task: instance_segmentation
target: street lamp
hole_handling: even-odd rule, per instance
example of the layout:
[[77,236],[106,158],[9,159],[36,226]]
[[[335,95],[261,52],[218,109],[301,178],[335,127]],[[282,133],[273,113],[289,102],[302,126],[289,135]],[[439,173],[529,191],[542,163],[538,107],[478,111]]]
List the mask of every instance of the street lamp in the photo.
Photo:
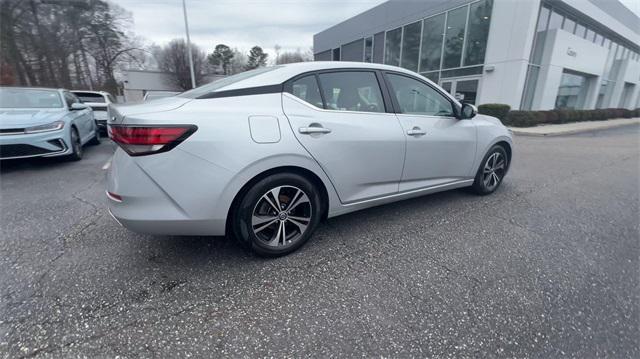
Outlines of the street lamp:
[[191,45],[190,44],[190,40],[188,23],[186,5],[186,0],[182,0],[183,6],[183,10],[185,26],[187,42],[188,58],[189,59],[190,71],[192,85],[192,89],[196,87],[196,83],[195,78],[193,61]]

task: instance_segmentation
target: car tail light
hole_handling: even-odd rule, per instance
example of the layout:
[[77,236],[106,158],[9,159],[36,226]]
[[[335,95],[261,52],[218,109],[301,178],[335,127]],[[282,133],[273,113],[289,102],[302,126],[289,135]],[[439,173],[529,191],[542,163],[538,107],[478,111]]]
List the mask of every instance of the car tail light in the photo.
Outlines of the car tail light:
[[193,125],[161,125],[155,126],[109,125],[108,128],[109,137],[131,156],[139,156],[165,152],[170,150],[175,147],[197,130],[197,127]]

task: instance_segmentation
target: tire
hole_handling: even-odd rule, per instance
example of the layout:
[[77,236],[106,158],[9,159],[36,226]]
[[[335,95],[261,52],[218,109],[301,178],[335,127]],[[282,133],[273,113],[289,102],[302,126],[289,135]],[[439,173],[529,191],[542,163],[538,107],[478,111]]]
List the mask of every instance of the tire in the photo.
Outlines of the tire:
[[[232,231],[235,236],[245,248],[249,248],[258,255],[272,257],[285,255],[295,251],[307,242],[312,235],[321,219],[322,209],[319,191],[310,181],[300,175],[289,173],[282,173],[268,176],[254,184],[245,194],[237,207],[232,219]],[[275,207],[280,207],[277,212]]]
[[474,182],[471,188],[473,192],[479,195],[487,195],[496,191],[500,186],[509,167],[509,159],[505,150],[501,145],[494,145],[487,153],[483,159],[475,177]]
[[72,153],[68,155],[68,159],[72,161],[77,161],[81,160],[83,155],[83,151],[81,141],[78,133],[76,128],[72,126],[70,138],[71,138],[71,143]]
[[88,143],[88,144],[93,145],[99,145],[101,142],[100,137],[100,133],[99,129],[97,125],[95,125],[94,128],[94,136]]

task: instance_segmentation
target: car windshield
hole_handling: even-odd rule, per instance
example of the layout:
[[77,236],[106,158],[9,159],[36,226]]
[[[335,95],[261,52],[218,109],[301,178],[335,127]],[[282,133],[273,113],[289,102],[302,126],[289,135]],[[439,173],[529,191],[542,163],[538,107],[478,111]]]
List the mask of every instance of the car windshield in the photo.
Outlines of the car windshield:
[[62,108],[63,104],[58,91],[52,90],[29,89],[13,88],[0,88],[0,108]]
[[104,103],[106,102],[104,96],[100,94],[91,93],[77,92],[72,92],[78,97],[79,97],[82,102],[99,103]]
[[272,66],[270,67],[263,67],[233,75],[196,88],[182,93],[178,96],[182,97],[191,98],[193,99],[211,92],[213,92],[223,87],[228,86],[234,83],[239,82],[264,73],[272,71],[281,67],[282,66]]

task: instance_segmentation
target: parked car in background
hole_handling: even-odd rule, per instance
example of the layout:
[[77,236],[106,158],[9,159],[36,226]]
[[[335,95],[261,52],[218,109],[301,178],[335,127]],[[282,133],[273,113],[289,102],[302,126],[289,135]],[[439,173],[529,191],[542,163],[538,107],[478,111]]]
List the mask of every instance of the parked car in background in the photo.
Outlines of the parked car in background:
[[95,121],[100,131],[106,133],[106,126],[108,114],[107,113],[107,106],[112,103],[117,103],[116,99],[110,94],[104,91],[84,91],[74,90],[73,93],[84,103],[91,107],[93,111]]
[[69,156],[71,160],[78,160],[82,158],[83,152],[82,146],[88,143],[99,144],[99,136],[91,108],[80,101],[78,97],[69,91],[61,89],[9,87],[0,87],[0,159],[9,159],[35,157]]
[[472,104],[462,104],[427,78],[402,68],[385,65],[347,62],[307,62],[258,69],[231,76],[173,97],[135,105],[110,107],[109,135],[118,146],[107,177],[107,196],[111,213],[121,224],[135,231],[167,235],[217,235],[232,234],[242,243],[262,255],[281,255],[294,251],[307,241],[322,219],[382,204],[454,188],[467,187],[482,195],[493,193],[500,185],[509,168],[512,155],[511,132],[495,118],[478,114]]
[[181,92],[171,91],[147,91],[144,96],[143,101],[149,101],[157,99],[169,97],[174,96],[180,93]]

